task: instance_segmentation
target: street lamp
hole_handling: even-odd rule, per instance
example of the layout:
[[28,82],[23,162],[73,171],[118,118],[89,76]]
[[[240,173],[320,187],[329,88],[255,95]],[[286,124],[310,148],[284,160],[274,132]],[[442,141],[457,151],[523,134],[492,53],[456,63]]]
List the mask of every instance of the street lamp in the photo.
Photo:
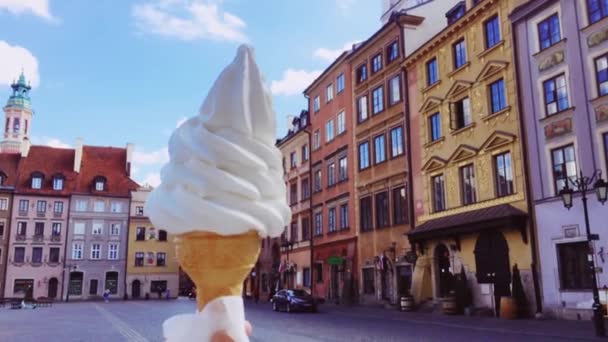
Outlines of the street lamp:
[[68,270],[68,284],[66,296],[66,302],[69,302],[70,287],[71,273],[77,269],[77,266],[73,264],[69,264],[64,267]]
[[[583,206],[588,247],[588,261],[591,272],[593,296],[594,302],[592,307],[594,324],[597,336],[602,337],[606,336],[602,307],[599,299],[599,295],[594,258],[594,252],[590,242],[594,240],[599,240],[599,235],[595,234],[591,234],[590,229],[587,201],[587,192],[590,188],[590,185],[597,179],[594,185],[598,200],[602,205],[606,202],[608,186],[605,181],[601,178],[601,171],[595,171],[591,177],[584,176],[581,170],[579,176],[574,180],[567,178],[565,187],[560,192],[564,205],[569,211],[573,204],[573,195],[580,192]],[[576,192],[569,187],[568,182],[578,189]]]
[[287,280],[287,288],[290,288],[291,276],[291,269],[289,263],[289,253],[293,248],[294,243],[290,240],[286,240],[282,245],[282,247],[284,247],[286,251],[287,275],[288,275]]

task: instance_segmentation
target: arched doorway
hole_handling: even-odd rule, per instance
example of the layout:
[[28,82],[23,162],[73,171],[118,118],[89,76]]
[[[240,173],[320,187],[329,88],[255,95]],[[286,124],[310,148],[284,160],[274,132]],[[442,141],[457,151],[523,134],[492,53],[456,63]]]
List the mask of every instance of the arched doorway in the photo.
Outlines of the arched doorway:
[[58,279],[53,277],[48,282],[48,298],[54,299],[57,297],[58,283]]
[[134,299],[140,298],[141,294],[141,282],[137,279],[132,282],[132,287],[131,294],[132,298],[136,298]]
[[493,284],[495,312],[498,316],[500,309],[500,297],[510,295],[510,284],[511,280],[508,245],[503,235],[500,231],[489,231],[479,234],[475,247],[476,275],[478,283]]
[[450,257],[449,251],[444,244],[440,244],[436,246],[434,254],[436,262],[439,292],[438,293],[439,297],[444,297],[448,296],[452,288],[452,279]]

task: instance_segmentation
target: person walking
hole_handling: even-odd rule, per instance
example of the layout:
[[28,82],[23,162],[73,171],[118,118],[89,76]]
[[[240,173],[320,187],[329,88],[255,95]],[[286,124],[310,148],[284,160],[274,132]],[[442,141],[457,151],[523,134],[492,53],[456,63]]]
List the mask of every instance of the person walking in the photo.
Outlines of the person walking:
[[110,292],[108,289],[106,289],[103,294],[104,302],[107,303],[109,302],[109,298]]
[[170,298],[170,290],[168,287],[166,290],[166,300],[169,300]]

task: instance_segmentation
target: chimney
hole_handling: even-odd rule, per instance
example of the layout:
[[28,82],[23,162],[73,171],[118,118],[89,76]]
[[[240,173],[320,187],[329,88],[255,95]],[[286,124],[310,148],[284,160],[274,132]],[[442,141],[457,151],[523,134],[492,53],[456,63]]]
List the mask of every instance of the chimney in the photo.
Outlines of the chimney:
[[126,166],[126,172],[128,176],[131,176],[131,166],[133,155],[134,148],[134,144],[130,143],[127,143],[126,148],[126,163],[125,168]]
[[295,118],[295,116],[291,115],[287,115],[287,126],[289,130],[295,131],[296,129],[293,122]]
[[83,149],[83,142],[82,138],[77,138],[75,144],[74,169],[73,167],[74,171],[75,172],[79,173],[80,171],[82,159]]
[[30,140],[26,138],[24,138],[20,145],[20,149],[21,157],[26,157],[28,156],[31,144]]

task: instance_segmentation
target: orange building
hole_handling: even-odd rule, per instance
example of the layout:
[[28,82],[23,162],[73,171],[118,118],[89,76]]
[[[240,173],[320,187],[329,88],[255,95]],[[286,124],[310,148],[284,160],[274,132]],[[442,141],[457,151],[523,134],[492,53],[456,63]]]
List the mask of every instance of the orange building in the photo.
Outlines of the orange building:
[[350,67],[347,61],[348,52],[344,52],[303,92],[309,101],[310,127],[312,134],[312,143],[310,165],[312,172],[312,231],[313,235],[312,258],[313,263],[312,282],[313,296],[344,302],[353,301],[356,293],[357,256],[353,201],[354,197],[354,182],[352,134],[352,96]]

